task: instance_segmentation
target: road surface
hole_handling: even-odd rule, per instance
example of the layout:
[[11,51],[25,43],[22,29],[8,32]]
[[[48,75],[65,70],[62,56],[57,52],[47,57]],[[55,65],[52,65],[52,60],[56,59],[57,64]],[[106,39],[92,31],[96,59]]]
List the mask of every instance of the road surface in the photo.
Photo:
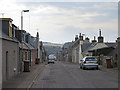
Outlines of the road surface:
[[79,68],[79,65],[67,63],[60,62],[56,61],[58,62],[55,62],[55,64],[47,64],[43,72],[37,79],[33,85],[32,88],[118,88],[118,78],[117,73],[112,73],[100,70],[83,70]]

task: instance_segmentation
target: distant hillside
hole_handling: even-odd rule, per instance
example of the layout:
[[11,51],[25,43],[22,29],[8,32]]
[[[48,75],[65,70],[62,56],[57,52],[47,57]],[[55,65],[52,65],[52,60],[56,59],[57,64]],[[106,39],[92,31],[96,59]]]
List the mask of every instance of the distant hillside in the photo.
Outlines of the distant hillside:
[[58,46],[43,46],[45,47],[45,51],[46,51],[48,55],[51,54],[55,54],[60,51],[62,50],[62,48]]
[[68,46],[72,45],[72,42],[67,42],[62,46],[66,47],[70,47]]
[[56,46],[63,47],[63,44],[60,44],[48,42],[43,42],[43,45],[46,46]]
[[46,51],[48,55],[51,54],[55,54],[61,50],[62,50],[63,44],[59,44],[48,42],[43,42],[43,46],[44,46]]

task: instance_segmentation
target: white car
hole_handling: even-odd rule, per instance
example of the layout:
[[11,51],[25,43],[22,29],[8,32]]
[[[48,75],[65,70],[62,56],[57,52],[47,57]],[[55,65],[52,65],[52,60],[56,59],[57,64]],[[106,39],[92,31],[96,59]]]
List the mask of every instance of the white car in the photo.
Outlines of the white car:
[[54,64],[55,63],[53,59],[49,59],[48,61],[48,65],[49,63],[53,63]]
[[86,56],[88,57],[84,57],[81,61],[80,59],[80,68],[83,69],[87,69],[85,68],[91,69],[89,68],[94,68],[98,70],[98,62],[96,58],[91,56]]

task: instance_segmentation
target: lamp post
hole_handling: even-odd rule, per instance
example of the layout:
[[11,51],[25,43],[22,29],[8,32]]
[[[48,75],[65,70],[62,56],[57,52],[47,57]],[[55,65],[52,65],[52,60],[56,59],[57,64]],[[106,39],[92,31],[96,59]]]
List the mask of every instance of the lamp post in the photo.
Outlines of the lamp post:
[[23,30],[23,12],[29,12],[29,10],[22,10],[21,13],[21,30]]
[[[22,39],[21,37],[22,40],[20,41],[22,42],[21,46],[22,58],[22,67],[23,65],[23,38],[24,34],[23,36],[23,31],[22,31],[21,35]],[[29,12],[29,10],[22,10],[21,13],[21,31],[22,29],[23,30],[23,12]]]

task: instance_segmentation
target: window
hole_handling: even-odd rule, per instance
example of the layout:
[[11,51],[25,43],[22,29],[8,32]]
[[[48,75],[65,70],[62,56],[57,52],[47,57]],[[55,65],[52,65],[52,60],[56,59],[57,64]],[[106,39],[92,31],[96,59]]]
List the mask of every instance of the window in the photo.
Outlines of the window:
[[27,52],[25,52],[25,60],[27,60]]
[[98,59],[91,57],[87,58],[86,57],[86,61],[96,61]]

